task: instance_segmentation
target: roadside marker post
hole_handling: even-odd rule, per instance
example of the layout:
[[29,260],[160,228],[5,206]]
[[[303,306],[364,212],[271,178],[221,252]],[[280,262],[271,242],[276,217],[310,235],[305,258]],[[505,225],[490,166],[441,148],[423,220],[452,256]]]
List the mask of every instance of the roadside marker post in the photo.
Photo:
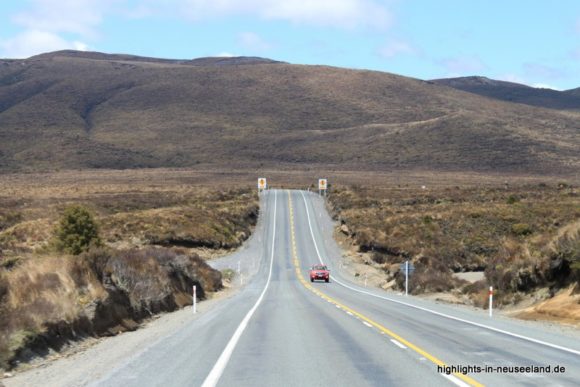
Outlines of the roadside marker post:
[[415,269],[414,265],[407,260],[405,262],[401,264],[400,268],[405,274],[405,296],[408,296],[408,289],[409,275],[413,273]]
[[489,316],[491,319],[492,315],[492,311],[493,295],[493,286],[490,286],[489,291]]
[[408,275],[409,271],[408,262],[409,264],[408,259],[405,263],[405,296],[408,296]]
[[196,285],[194,285],[193,288],[193,314],[196,314],[197,312],[197,307],[196,309],[197,302],[196,289]]

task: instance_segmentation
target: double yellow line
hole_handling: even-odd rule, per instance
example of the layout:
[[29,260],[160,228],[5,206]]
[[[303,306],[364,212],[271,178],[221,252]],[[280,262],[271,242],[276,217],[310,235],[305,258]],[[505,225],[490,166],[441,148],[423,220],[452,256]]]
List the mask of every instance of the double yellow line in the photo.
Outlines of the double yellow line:
[[[290,219],[290,223],[292,250],[292,258],[298,280],[304,287],[325,300],[350,313],[361,320],[367,323],[411,349],[435,364],[439,366],[446,367],[446,363],[432,355],[393,332],[382,325],[378,323],[327,295],[311,285],[303,276],[300,266],[300,261],[297,252],[294,219],[294,213],[290,191],[288,191],[288,200]],[[482,387],[484,385],[461,373],[454,373],[453,375],[469,385],[472,386]]]

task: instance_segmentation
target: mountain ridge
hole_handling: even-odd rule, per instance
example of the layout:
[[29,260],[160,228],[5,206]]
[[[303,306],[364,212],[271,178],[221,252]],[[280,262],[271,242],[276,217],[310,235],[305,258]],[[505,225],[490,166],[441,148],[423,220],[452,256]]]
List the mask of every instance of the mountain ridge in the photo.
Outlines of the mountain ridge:
[[441,85],[483,96],[508,102],[519,103],[539,107],[555,109],[576,110],[580,111],[580,88],[562,91],[544,88],[537,88],[517,83],[490,79],[486,77],[478,76],[470,76],[466,77],[448,78],[430,80],[432,82]]
[[248,64],[285,63],[267,58],[248,56],[233,56],[205,57],[190,59],[168,59],[152,57],[148,57],[125,54],[112,54],[89,51],[61,50],[59,51],[45,53],[33,56],[24,60],[43,60],[59,58],[77,58],[95,60],[111,61],[130,62],[139,62],[160,63],[171,64],[194,65],[241,65]]
[[173,60],[137,60],[132,57],[67,53],[47,54],[24,60],[0,60],[0,171],[95,168],[190,167],[198,165],[265,167],[280,165],[329,165],[341,169],[376,170],[407,169],[495,171],[526,173],[560,173],[580,167],[578,125],[580,114],[573,111],[558,111],[493,100],[431,82],[375,71],[345,69],[327,66],[295,65],[263,59],[229,59],[228,65],[221,65],[213,60],[202,59],[199,65],[177,63]]

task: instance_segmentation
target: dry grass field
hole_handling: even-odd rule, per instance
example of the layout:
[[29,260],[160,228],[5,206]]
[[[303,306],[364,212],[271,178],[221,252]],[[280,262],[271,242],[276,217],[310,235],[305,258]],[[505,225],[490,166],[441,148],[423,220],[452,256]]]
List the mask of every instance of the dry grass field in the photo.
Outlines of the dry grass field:
[[[402,178],[400,184],[373,186],[361,184],[334,187],[329,198],[331,209],[342,225],[341,231],[359,251],[364,252],[375,262],[371,264],[383,273],[384,283],[391,283],[397,290],[404,286],[399,264],[408,259],[417,267],[411,279],[411,292],[415,294],[445,292],[456,294],[456,300],[483,307],[488,286],[493,285],[497,291],[496,300],[499,306],[510,306],[531,298],[538,301],[550,298],[561,291],[570,293],[573,305],[561,309],[567,318],[578,313],[580,286],[580,195],[576,180],[541,179],[537,177],[502,179],[492,176],[477,178],[467,175],[436,184],[425,179],[410,183],[408,178]],[[454,272],[483,272],[485,279],[471,283],[456,277]],[[540,307],[535,312],[536,319],[542,314],[537,311],[548,310],[554,316],[553,309]]]
[[[69,341],[92,335],[108,335],[136,328],[141,320],[162,311],[170,311],[191,303],[191,286],[197,283],[200,299],[222,288],[222,274],[210,268],[200,256],[207,258],[225,253],[238,246],[249,236],[258,216],[257,195],[245,185],[232,184],[215,173],[208,177],[204,172],[148,171],[95,171],[29,175],[1,175],[0,183],[0,368],[5,368],[51,350],[58,350]],[[60,214],[70,204],[79,204],[89,209],[95,216],[104,246],[77,256],[68,255],[54,248],[55,230]]]
[[[480,270],[501,289],[497,300],[508,305],[524,295],[546,288],[544,299],[573,284],[573,276],[554,273],[551,263],[577,252],[580,205],[574,176],[552,176],[414,171],[357,172],[315,168],[297,169],[281,164],[278,169],[161,169],[65,171],[53,173],[0,174],[0,363],[5,367],[61,347],[71,340],[88,335],[106,335],[136,328],[140,320],[160,311],[173,310],[190,302],[188,290],[193,283],[199,284],[205,296],[221,287],[221,274],[208,267],[200,257],[207,259],[223,254],[240,245],[250,234],[258,213],[255,185],[257,176],[266,176],[272,188],[314,189],[318,177],[328,177],[330,185],[329,203],[349,240],[360,250],[368,250],[385,280],[401,281],[394,266],[407,256],[418,266],[413,292],[447,291],[461,294],[476,304],[485,284],[468,284],[452,277],[453,271]],[[95,214],[104,246],[79,256],[69,256],[56,251],[51,242],[60,213],[70,204],[82,204]],[[553,304],[521,316],[555,315]]]

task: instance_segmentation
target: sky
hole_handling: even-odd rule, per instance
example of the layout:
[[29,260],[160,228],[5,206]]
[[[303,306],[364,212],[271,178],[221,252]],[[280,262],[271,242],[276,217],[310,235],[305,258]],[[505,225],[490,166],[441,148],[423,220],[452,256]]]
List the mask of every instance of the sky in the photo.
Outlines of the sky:
[[65,49],[84,50],[178,59],[188,59],[207,56],[258,56],[299,64],[319,64],[351,68],[383,71],[423,79],[478,75],[496,79],[561,90],[580,87],[580,0],[257,0],[0,0],[0,58],[24,58],[40,53]]

